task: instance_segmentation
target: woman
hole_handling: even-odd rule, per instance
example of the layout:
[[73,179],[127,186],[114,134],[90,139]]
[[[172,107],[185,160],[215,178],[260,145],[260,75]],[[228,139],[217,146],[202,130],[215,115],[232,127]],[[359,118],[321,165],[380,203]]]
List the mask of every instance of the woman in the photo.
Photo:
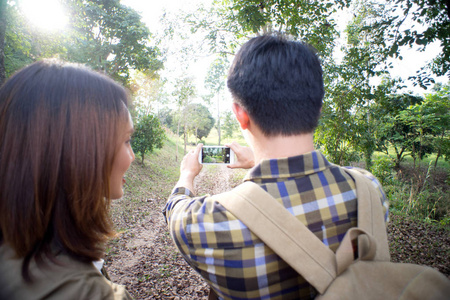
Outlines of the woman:
[[129,140],[133,131],[133,124],[127,108],[128,96],[124,88],[105,76],[78,65],[62,63],[48,60],[34,63],[17,72],[0,89],[0,299],[131,299],[123,286],[116,285],[105,279],[93,264],[103,258],[105,242],[115,235],[109,213],[111,199],[121,198],[123,194],[124,174],[135,158]]

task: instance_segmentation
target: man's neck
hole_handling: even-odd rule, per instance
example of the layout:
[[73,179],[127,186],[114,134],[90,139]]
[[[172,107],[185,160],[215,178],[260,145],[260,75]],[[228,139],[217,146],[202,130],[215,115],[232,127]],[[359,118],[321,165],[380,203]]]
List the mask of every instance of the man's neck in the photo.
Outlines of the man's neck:
[[291,136],[281,136],[267,137],[261,134],[257,136],[252,136],[252,146],[255,158],[256,165],[264,159],[274,159],[295,156],[301,155],[315,150],[313,142],[313,133],[308,134],[303,134]]

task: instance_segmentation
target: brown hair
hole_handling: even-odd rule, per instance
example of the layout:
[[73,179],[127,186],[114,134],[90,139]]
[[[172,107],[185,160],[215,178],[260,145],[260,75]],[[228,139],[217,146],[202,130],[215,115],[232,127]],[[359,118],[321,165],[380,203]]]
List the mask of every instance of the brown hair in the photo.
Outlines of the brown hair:
[[14,249],[18,257],[25,257],[22,272],[25,279],[29,279],[28,264],[32,258],[40,259],[44,255],[50,257],[53,249],[58,249],[81,261],[99,260],[103,255],[105,242],[115,234],[109,214],[110,203],[109,190],[109,180],[116,147],[115,137],[121,124],[128,119],[128,96],[125,89],[109,78],[82,66],[52,61],[40,61],[27,66],[12,76],[0,89],[0,244],[6,243]]

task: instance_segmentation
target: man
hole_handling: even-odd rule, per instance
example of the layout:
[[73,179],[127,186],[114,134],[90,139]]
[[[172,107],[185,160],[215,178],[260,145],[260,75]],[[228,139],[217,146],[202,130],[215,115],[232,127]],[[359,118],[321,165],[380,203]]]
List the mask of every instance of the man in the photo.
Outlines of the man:
[[[311,47],[303,43],[287,40],[280,36],[267,35],[250,39],[238,52],[229,71],[227,84],[233,97],[233,110],[254,156],[249,149],[232,142],[230,146],[237,155],[237,163],[230,167],[252,168],[244,179],[255,182],[270,194],[303,223],[326,245],[335,251],[347,230],[356,225],[357,211],[357,200],[354,180],[340,167],[329,163],[323,155],[314,149],[313,132],[317,125],[321,109],[324,90],[320,61]],[[197,197],[193,195],[193,180],[202,168],[197,160],[201,145],[187,155],[182,161],[180,178],[164,210],[173,240],[188,263],[201,274],[221,299],[311,299],[317,294],[316,290],[270,249],[239,220],[209,196]],[[387,202],[378,181],[368,173],[360,170],[371,179],[380,192],[380,205],[387,207]]]

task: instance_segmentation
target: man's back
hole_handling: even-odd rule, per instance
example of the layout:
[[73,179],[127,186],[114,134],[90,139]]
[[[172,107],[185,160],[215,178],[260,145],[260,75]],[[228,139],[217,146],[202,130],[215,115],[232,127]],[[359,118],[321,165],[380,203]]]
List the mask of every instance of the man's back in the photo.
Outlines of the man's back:
[[[329,164],[319,152],[315,151],[314,132],[319,123],[324,93],[323,73],[319,57],[312,47],[300,41],[290,40],[278,34],[269,34],[252,38],[243,45],[235,55],[227,77],[227,84],[233,100],[232,108],[249,148],[233,143],[229,145],[236,155],[236,161],[231,168],[252,168],[246,179],[257,183],[309,228],[325,244],[335,251],[347,230],[356,224],[357,216],[355,182],[340,167]],[[241,222],[210,197],[191,198],[195,178],[202,168],[197,159],[202,145],[198,145],[196,149],[186,154],[181,164],[179,181],[166,206],[166,214],[173,239],[186,259],[208,282],[220,296],[229,299],[297,299],[314,297],[315,292],[309,285]],[[386,201],[378,184],[380,192],[380,205]]]
[[[191,198],[193,195],[180,188],[174,190],[165,209],[172,237],[187,261],[204,277],[220,296],[229,299],[310,299],[316,294],[315,290],[287,264],[283,261],[240,221],[219,204],[208,197]],[[335,252],[347,229],[356,225],[356,196],[354,180],[339,167],[331,164],[317,150],[300,156],[278,159],[264,160],[247,174],[245,180],[252,180],[266,190],[290,212],[308,227],[319,238]],[[387,204],[380,186],[380,199]]]

